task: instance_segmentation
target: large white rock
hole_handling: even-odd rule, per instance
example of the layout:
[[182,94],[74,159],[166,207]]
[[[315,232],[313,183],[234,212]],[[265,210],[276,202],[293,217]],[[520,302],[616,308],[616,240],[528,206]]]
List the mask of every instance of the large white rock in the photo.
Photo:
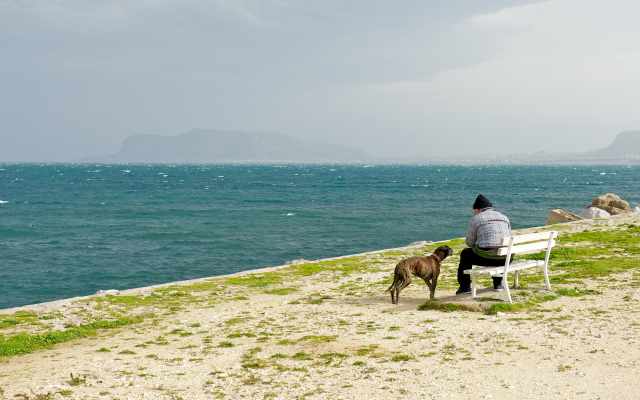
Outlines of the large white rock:
[[630,207],[628,202],[623,200],[618,196],[614,194],[609,193],[598,197],[594,199],[588,208],[596,207],[608,212],[609,214],[614,215],[618,215],[630,212]]
[[590,207],[583,211],[580,215],[580,216],[586,219],[591,219],[610,218],[611,214],[606,211],[603,210],[596,207]]
[[577,215],[564,211],[560,209],[550,211],[546,224],[547,225],[570,222],[585,219]]
[[632,211],[633,212],[640,212],[640,207],[636,206]]

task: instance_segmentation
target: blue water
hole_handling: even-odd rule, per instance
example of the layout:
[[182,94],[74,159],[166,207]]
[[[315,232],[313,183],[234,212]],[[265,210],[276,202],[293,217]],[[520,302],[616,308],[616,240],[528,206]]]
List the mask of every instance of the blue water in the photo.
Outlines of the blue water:
[[559,208],[579,214],[596,196],[614,192],[633,205],[640,205],[640,166],[372,166],[350,165],[176,165],[0,164],[0,309],[82,295],[90,295],[101,289],[124,289],[279,265],[289,260],[303,258],[310,260],[402,246],[418,240],[440,240],[465,236],[475,197],[481,192],[493,202],[496,209],[509,216],[515,229],[543,225],[550,209]]

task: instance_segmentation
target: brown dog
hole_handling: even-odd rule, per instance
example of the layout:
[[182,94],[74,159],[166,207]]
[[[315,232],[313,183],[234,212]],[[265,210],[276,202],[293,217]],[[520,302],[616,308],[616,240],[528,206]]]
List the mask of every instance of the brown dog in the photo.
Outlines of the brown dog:
[[407,287],[412,282],[411,274],[422,278],[430,289],[430,299],[434,298],[437,281],[440,271],[440,265],[443,260],[454,253],[450,247],[444,245],[437,248],[432,255],[425,257],[412,257],[401,261],[395,266],[394,279],[391,285],[386,291],[391,293],[392,304],[398,304],[399,295],[400,291]]

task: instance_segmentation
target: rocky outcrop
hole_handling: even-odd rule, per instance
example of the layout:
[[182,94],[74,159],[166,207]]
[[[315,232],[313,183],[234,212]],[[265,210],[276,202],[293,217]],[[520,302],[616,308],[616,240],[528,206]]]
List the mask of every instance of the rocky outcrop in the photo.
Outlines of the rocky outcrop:
[[418,242],[414,242],[406,246],[409,247],[421,247],[429,244],[433,244],[435,242],[431,241],[416,241]]
[[583,220],[584,218],[575,214],[558,209],[556,210],[552,210],[549,214],[546,224],[547,225],[570,222],[574,221]]
[[295,265],[302,264],[310,262],[309,260],[303,259],[296,259],[294,260],[285,262],[284,265]]
[[196,129],[176,136],[169,136],[136,134],[125,139],[119,152],[105,157],[87,157],[81,161],[88,162],[104,162],[127,163],[131,162],[152,163],[203,163],[236,162],[362,162],[374,159],[359,149],[324,143],[307,143],[290,135],[264,132],[253,133],[204,129]]
[[623,200],[618,196],[614,194],[609,193],[598,197],[594,199],[588,208],[592,208],[595,207],[605,211],[612,215],[618,215],[630,212],[631,210],[628,202]]
[[580,214],[580,218],[581,217],[585,219],[593,219],[608,218],[611,216],[608,212],[603,210],[596,207],[592,207],[588,208]]
[[636,156],[640,155],[640,131],[627,131],[619,133],[615,140],[608,147],[595,151],[593,155],[600,156],[610,157],[615,156]]

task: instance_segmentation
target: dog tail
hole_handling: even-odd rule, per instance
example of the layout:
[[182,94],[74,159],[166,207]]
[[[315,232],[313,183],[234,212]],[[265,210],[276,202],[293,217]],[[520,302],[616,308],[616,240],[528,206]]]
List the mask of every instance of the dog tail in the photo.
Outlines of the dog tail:
[[400,284],[400,278],[399,274],[394,274],[394,278],[393,282],[390,286],[385,292],[389,292],[390,291]]

